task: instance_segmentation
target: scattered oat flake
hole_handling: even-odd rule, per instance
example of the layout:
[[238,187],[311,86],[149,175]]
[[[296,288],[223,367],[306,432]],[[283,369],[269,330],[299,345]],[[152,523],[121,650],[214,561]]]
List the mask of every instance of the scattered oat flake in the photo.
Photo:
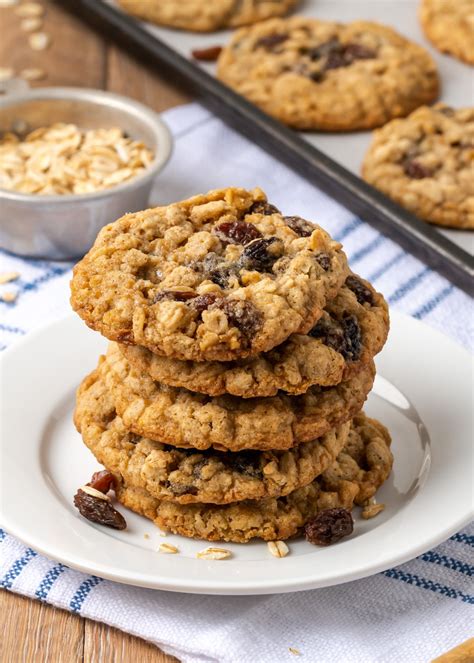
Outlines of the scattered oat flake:
[[30,18],[25,18],[21,21],[20,26],[22,31],[27,32],[34,32],[39,31],[42,27],[43,22],[41,18],[37,17]]
[[4,292],[1,296],[2,300],[7,303],[11,303],[15,301],[17,298],[18,294],[19,293],[10,291],[8,292]]
[[289,647],[289,652],[294,655],[299,656],[301,656],[301,653],[297,648]]
[[51,39],[49,35],[43,32],[37,32],[32,34],[31,34],[28,41],[30,46],[33,50],[40,51],[47,49],[51,42]]
[[14,77],[14,72],[13,68],[7,67],[0,67],[0,82],[10,80]]
[[150,535],[147,533],[144,534],[144,539],[150,539]]
[[78,489],[89,495],[96,498],[109,502],[111,501],[109,496],[93,487],[88,485],[85,485]]
[[232,555],[231,551],[223,548],[209,547],[201,551],[196,554],[196,557],[201,559],[218,560],[229,559]]
[[0,284],[4,284],[15,280],[19,278],[20,277],[20,273],[19,272],[15,272],[11,271],[13,272],[0,272]]
[[19,17],[25,18],[38,17],[44,15],[45,9],[40,3],[36,2],[25,2],[18,6],[15,12]]
[[39,68],[29,68],[21,70],[20,74],[21,78],[27,81],[38,81],[46,78],[46,72]]
[[165,553],[168,554],[175,554],[179,552],[179,549],[175,546],[171,544],[166,543],[162,543],[159,547],[159,552]]
[[269,541],[267,544],[268,549],[273,556],[278,558],[282,558],[288,555],[289,551],[288,547],[284,541]]
[[375,504],[370,504],[364,507],[361,514],[363,519],[370,519],[376,516],[380,513],[385,509],[385,504],[381,503],[373,503]]

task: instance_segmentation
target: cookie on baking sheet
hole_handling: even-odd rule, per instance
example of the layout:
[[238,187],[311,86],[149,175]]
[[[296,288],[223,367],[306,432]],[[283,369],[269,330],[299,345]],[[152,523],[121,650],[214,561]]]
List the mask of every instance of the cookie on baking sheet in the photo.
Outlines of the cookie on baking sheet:
[[312,385],[328,386],[335,385],[358,372],[361,364],[370,361],[382,348],[386,340],[389,326],[388,306],[382,295],[376,292],[368,282],[354,275],[350,275],[334,300],[328,303],[321,318],[307,335],[293,335],[281,345],[266,353],[236,362],[204,362],[182,361],[154,354],[142,347],[119,344],[120,350],[133,367],[157,381],[170,386],[180,387],[214,396],[229,394],[246,398],[273,396],[280,390],[293,394],[303,394]]
[[252,500],[226,505],[192,504],[184,505],[171,502],[160,502],[144,489],[117,478],[116,493],[118,499],[122,504],[154,521],[160,528],[188,537],[216,541],[246,542],[254,538],[269,540],[283,540],[297,535],[307,521],[314,517],[319,511],[337,507],[351,509],[354,503],[361,504],[366,500],[365,495],[373,496],[388,476],[392,466],[393,459],[390,449],[390,436],[386,428],[377,422],[361,415],[356,418],[351,443],[343,451],[343,458],[338,457],[334,465],[325,473],[310,484],[283,497]]
[[427,37],[439,50],[450,54],[470,64],[474,64],[474,5],[472,0],[422,0],[419,13],[422,26]]
[[340,244],[332,240],[324,230],[298,217],[285,217],[268,201],[263,191],[230,188],[210,192],[175,204],[127,215],[102,229],[89,253],[76,265],[71,285],[71,305],[88,325],[112,340],[144,346],[154,352],[180,359],[227,361],[267,351],[284,341],[291,333],[305,333],[313,327],[327,302],[335,296],[348,275],[347,261]]
[[348,440],[350,421],[330,431],[320,438],[302,444],[287,451],[249,451],[230,453],[209,450],[202,452],[177,448],[130,433],[115,411],[114,403],[99,373],[95,371],[84,380],[78,391],[74,420],[86,446],[90,449],[98,461],[112,471],[119,474],[131,485],[144,488],[148,493],[157,499],[185,504],[199,502],[221,504],[248,499],[258,499],[285,495],[311,482],[332,464]]
[[396,117],[405,116],[420,105],[433,101],[438,95],[438,77],[435,64],[426,50],[403,37],[390,28],[376,23],[360,21],[345,24],[300,17],[286,19],[274,19],[238,31],[221,53],[218,62],[218,77],[224,82],[268,113],[290,126],[303,130],[346,131],[377,127]]
[[440,104],[433,107],[423,107],[418,109],[407,118],[395,120],[375,132],[372,143],[364,159],[362,173],[365,180],[420,218],[434,224],[464,229],[474,229],[474,108],[454,109]]
[[119,4],[126,12],[145,20],[161,25],[196,32],[208,32],[250,24],[273,17],[286,15],[288,11],[297,5],[300,0],[219,0],[214,2],[207,0],[118,0]]
[[192,447],[202,450],[212,447],[222,450],[239,451],[245,449],[284,450],[319,437],[352,418],[361,408],[373,384],[375,370],[373,362],[363,365],[356,375],[334,387],[311,387],[304,395],[290,396],[281,393],[273,397],[246,400],[232,396],[211,397],[179,388],[169,387],[154,381],[147,375],[132,368],[116,345],[111,343],[105,360],[101,360],[98,369],[99,374],[112,394],[117,412],[127,428],[135,433],[178,447]]

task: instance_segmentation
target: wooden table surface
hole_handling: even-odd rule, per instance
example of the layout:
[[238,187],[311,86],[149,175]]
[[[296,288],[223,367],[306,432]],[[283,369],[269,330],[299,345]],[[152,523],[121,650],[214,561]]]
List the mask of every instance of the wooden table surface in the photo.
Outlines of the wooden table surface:
[[[28,44],[28,35],[20,29],[21,20],[15,13],[15,7],[0,8],[0,68],[12,67],[16,74],[27,68],[41,68],[48,75],[33,86],[80,86],[106,89],[137,99],[158,112],[190,100],[188,95],[160,76],[160,71],[152,71],[100,36],[49,0],[40,0],[46,11],[43,30],[51,37],[51,46],[42,52],[33,51]],[[172,663],[175,659],[164,654],[154,646],[109,627],[6,591],[0,591],[0,612],[2,624],[0,643],[0,662],[5,663],[125,663],[131,662],[148,663]]]

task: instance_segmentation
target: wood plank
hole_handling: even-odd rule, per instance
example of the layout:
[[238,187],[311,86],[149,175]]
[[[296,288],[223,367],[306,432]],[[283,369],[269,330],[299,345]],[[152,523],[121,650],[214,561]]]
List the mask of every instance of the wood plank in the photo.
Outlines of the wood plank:
[[147,105],[158,112],[162,111],[177,105],[191,101],[192,97],[185,91],[177,86],[171,81],[160,77],[160,72],[148,67],[114,45],[108,47],[106,88],[111,91],[131,97]]
[[83,620],[79,617],[68,612],[60,610],[38,601],[34,601],[1,589],[0,594],[0,613],[2,617],[2,636],[0,640],[0,661],[7,663],[50,663],[83,663],[83,649],[84,631]]
[[84,663],[130,663],[136,661],[140,663],[176,663],[177,659],[167,655],[150,643],[117,630],[100,623],[87,620],[85,622],[84,655]]
[[0,66],[13,68],[17,74],[24,68],[41,68],[47,73],[47,79],[31,84],[33,86],[43,85],[66,86],[104,87],[106,50],[102,38],[89,29],[78,19],[73,17],[58,5],[48,0],[43,0],[42,4],[46,9],[42,30],[51,37],[51,45],[44,51],[33,51],[28,44],[28,34],[21,30],[21,18],[16,15],[14,7],[0,8]]

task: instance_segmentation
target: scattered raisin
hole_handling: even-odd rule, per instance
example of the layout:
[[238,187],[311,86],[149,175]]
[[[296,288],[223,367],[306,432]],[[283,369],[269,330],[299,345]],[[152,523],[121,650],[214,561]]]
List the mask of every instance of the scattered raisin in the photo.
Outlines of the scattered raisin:
[[114,477],[112,473],[107,470],[104,470],[96,472],[92,475],[91,481],[87,484],[93,488],[105,494],[114,487]]
[[224,299],[215,305],[224,312],[227,317],[229,324],[239,329],[243,336],[249,340],[258,332],[262,325],[262,316],[260,312],[251,302],[244,300],[235,300]]
[[254,224],[243,221],[235,221],[233,222],[224,222],[214,228],[213,231],[219,239],[225,243],[238,244],[246,245],[253,240],[263,237],[262,235]]
[[279,214],[280,212],[277,207],[265,201],[257,201],[252,204],[247,213],[247,214],[260,213],[258,214],[269,215],[277,213]]
[[260,47],[264,48],[268,50],[272,50],[276,46],[281,44],[288,39],[288,34],[272,34],[267,36],[262,37],[255,42],[254,48],[258,48]]
[[194,59],[201,61],[207,61],[212,62],[217,60],[222,50],[222,46],[212,46],[207,48],[201,49],[196,49],[191,51],[191,54]]
[[304,237],[311,236],[312,232],[315,230],[315,226],[306,220],[298,216],[284,216],[283,219],[288,227],[295,232],[298,236]]
[[154,298],[154,303],[165,300],[185,302],[196,297],[196,292],[190,290],[182,291],[168,290],[164,290],[157,293]]
[[211,305],[215,303],[218,297],[215,293],[206,293],[191,300],[190,305],[200,316],[203,311],[207,310]]
[[83,517],[90,521],[116,529],[121,530],[125,529],[127,525],[124,518],[112,505],[109,501],[90,495],[79,488],[74,497],[74,504],[77,508]]
[[425,166],[418,161],[409,159],[405,161],[403,168],[405,174],[409,177],[413,179],[421,179],[433,176],[433,171],[430,167]]
[[342,353],[345,359],[349,361],[357,361],[360,357],[362,346],[361,330],[356,316],[348,314],[343,317],[342,323],[344,338],[344,349]]
[[352,514],[348,510],[341,508],[333,508],[320,511],[316,516],[305,524],[304,530],[306,540],[314,545],[327,546],[335,543],[344,537],[350,535],[353,531],[353,521]]
[[345,285],[356,295],[357,301],[361,304],[368,303],[372,306],[374,303],[373,294],[371,290],[359,279],[353,275],[351,275],[346,278]]
[[254,270],[262,272],[266,271],[270,271],[274,263],[281,257],[283,250],[283,243],[276,237],[257,239],[248,244],[244,249],[239,259],[239,263],[240,267],[249,270]]
[[319,253],[315,255],[315,259],[318,263],[323,269],[324,271],[328,271],[330,268],[331,264],[330,259],[328,254],[324,252],[319,252]]

